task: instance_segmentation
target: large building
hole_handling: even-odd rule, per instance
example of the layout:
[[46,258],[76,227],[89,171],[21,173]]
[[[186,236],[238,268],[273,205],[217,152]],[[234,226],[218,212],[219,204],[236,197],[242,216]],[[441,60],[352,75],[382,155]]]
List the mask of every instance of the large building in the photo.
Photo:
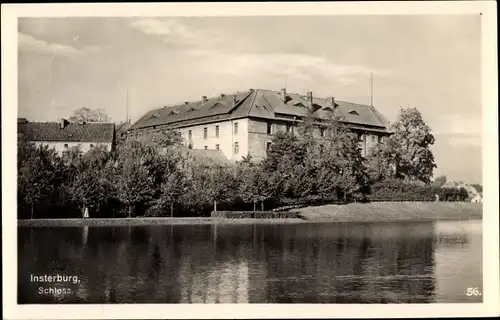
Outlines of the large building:
[[[277,91],[258,89],[251,89],[247,91],[208,98],[204,96],[198,101],[188,102],[178,105],[166,106],[150,111],[131,126],[128,132],[133,135],[150,130],[158,130],[162,128],[178,129],[184,139],[185,143],[194,149],[221,150],[227,158],[235,161],[241,160],[243,156],[251,155],[253,159],[260,159],[264,158],[272,140],[272,135],[280,130],[294,132],[298,124],[308,113],[308,109],[312,111],[314,116],[320,119],[335,117],[340,117],[359,138],[362,153],[365,157],[371,148],[382,141],[389,133],[387,129],[388,122],[386,118],[372,106],[340,101],[336,101],[333,97],[327,98],[314,97],[312,92],[302,95],[288,92],[284,89]],[[324,134],[324,130],[319,126],[315,134],[319,139]]]
[[25,118],[18,118],[18,133],[24,135],[27,140],[37,145],[46,145],[50,148],[52,148],[61,155],[72,148],[77,147],[84,153],[97,146],[101,146],[110,151],[113,147],[115,138],[115,127],[114,123],[96,122],[87,122],[71,123],[63,118],[58,122],[30,122]]

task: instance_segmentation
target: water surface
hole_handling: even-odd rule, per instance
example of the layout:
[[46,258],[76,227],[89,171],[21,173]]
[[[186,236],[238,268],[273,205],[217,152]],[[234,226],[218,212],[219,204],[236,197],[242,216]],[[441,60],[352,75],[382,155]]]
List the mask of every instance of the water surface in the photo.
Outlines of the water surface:
[[[482,296],[466,296],[467,287],[482,287],[482,229],[480,220],[415,223],[332,224],[328,223],[269,225],[180,225],[137,227],[68,227],[18,228],[19,249],[18,264],[18,303],[357,303],[422,303],[445,302],[482,302]],[[78,282],[41,282],[33,276],[46,275],[77,276]]]

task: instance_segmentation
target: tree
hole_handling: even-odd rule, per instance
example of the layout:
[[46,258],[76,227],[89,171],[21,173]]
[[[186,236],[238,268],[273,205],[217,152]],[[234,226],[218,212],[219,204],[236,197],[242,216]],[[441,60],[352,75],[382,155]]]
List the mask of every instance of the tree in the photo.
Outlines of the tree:
[[113,182],[116,189],[117,198],[127,207],[128,217],[130,218],[135,208],[139,204],[148,202],[154,197],[155,189],[153,178],[150,174],[149,169],[145,164],[147,157],[154,151],[150,148],[146,147],[136,140],[132,139],[119,146],[117,153],[117,158],[114,167],[113,174],[114,180]]
[[18,198],[30,206],[30,218],[33,219],[35,206],[45,200],[47,200],[54,196],[58,179],[56,166],[58,161],[56,152],[46,146],[36,146],[24,140],[19,140],[20,144],[18,150]]
[[93,167],[90,167],[85,170],[80,171],[72,182],[69,188],[69,192],[71,195],[73,201],[78,204],[81,209],[83,214],[87,207],[95,208],[99,208],[101,204],[106,203],[109,199],[113,192],[111,183],[101,169]]
[[96,110],[85,107],[81,107],[73,112],[72,116],[70,116],[68,120],[72,122],[81,122],[79,121],[88,122],[107,122],[111,121],[111,118],[101,109],[96,109]]
[[270,186],[270,180],[263,170],[261,165],[243,162],[238,166],[238,194],[245,203],[253,203],[255,212],[256,203],[261,203],[261,209],[264,210],[264,201],[270,198],[272,193]]
[[213,169],[209,169],[206,173],[208,177],[205,191],[208,199],[212,199],[214,206],[214,211],[217,211],[217,202],[226,202],[234,199],[234,192],[236,185],[236,181],[235,177],[230,168],[218,167]]
[[444,175],[436,177],[434,181],[433,182],[433,187],[440,188],[445,184],[446,184],[447,180],[447,179],[446,175]]
[[393,178],[394,172],[393,168],[390,164],[394,162],[391,157],[395,153],[391,151],[390,146],[386,143],[382,143],[384,144],[377,145],[372,148],[370,153],[366,160],[366,166],[367,174],[372,184],[382,180],[389,179]]
[[394,132],[389,139],[390,141],[393,163],[396,169],[396,177],[412,180],[417,180],[426,183],[430,183],[434,168],[436,168],[432,151],[430,150],[430,146],[434,144],[435,139],[429,127],[424,121],[420,112],[415,108],[401,108],[396,122],[391,125],[390,129]]

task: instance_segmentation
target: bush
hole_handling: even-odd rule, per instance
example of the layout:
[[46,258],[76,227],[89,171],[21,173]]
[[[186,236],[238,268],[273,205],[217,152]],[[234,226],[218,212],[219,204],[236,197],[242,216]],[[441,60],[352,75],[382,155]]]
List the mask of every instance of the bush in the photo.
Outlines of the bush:
[[463,188],[459,189],[453,188],[440,188],[423,184],[423,183],[402,180],[392,179],[388,179],[375,183],[371,188],[371,192],[368,198],[371,201],[436,201],[436,195],[438,195],[440,201],[465,201],[468,197],[467,191]]
[[246,218],[253,218],[254,212],[252,211],[212,211],[211,215],[211,217],[218,218],[241,219]]

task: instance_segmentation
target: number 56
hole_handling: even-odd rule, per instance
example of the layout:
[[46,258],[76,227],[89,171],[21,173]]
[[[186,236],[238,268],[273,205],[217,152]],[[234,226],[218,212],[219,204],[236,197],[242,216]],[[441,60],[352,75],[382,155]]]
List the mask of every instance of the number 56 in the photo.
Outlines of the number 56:
[[477,296],[482,294],[479,292],[479,288],[477,287],[473,288],[467,288],[467,290],[466,295],[469,296]]

